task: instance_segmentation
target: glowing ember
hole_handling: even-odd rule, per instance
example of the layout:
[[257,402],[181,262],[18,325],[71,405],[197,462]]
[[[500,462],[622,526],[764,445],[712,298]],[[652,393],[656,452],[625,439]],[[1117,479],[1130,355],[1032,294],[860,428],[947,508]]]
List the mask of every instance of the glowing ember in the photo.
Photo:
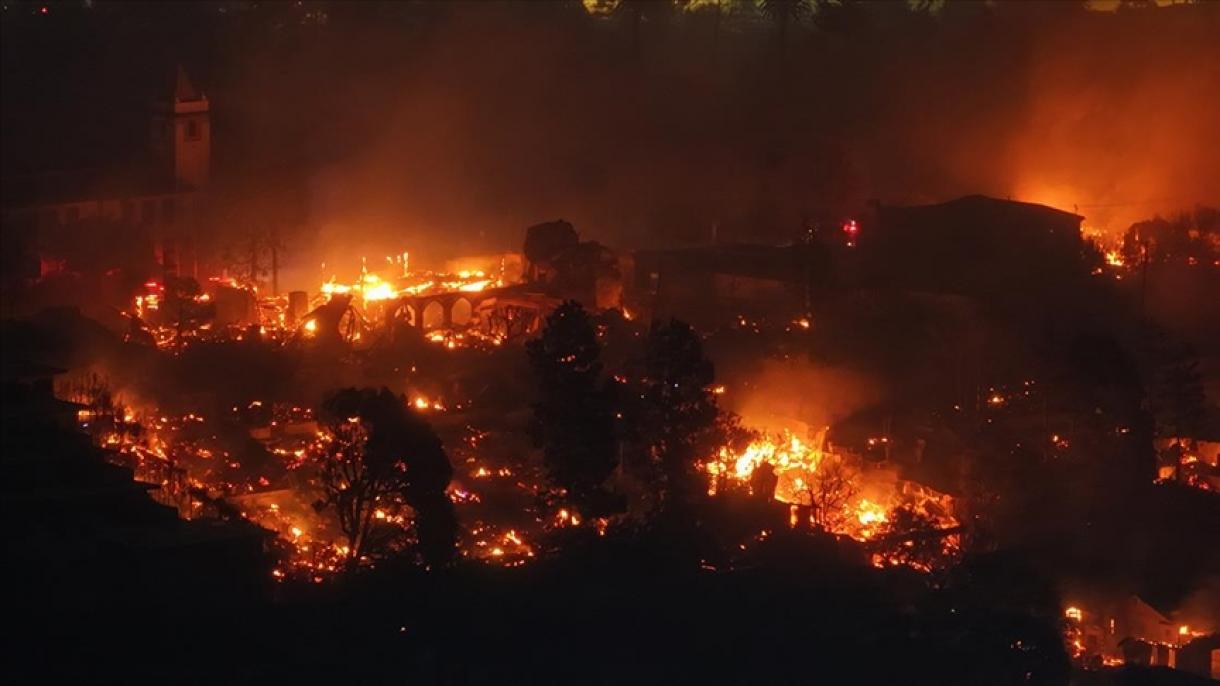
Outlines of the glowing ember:
[[388,277],[369,271],[363,259],[360,275],[356,281],[349,283],[340,283],[334,275],[320,287],[320,293],[327,297],[338,294],[353,294],[362,303],[373,303],[406,297],[451,292],[461,292],[472,293],[503,286],[502,277],[493,277],[481,270],[463,270],[450,274],[429,272],[415,273],[408,270],[407,253],[403,252],[401,259],[386,257],[388,263],[402,268],[394,276]]

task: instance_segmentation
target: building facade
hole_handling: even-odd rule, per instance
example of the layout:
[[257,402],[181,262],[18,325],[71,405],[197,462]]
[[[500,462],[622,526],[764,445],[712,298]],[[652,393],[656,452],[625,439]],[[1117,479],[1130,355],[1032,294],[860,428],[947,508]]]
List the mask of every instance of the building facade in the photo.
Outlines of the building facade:
[[194,86],[184,69],[178,67],[173,90],[153,103],[149,151],[133,165],[53,171],[4,179],[3,223],[6,229],[25,231],[44,237],[56,233],[70,235],[74,226],[86,231],[91,224],[110,223],[141,230],[152,239],[160,266],[173,273],[194,271],[194,241],[210,178],[211,152],[210,100]]

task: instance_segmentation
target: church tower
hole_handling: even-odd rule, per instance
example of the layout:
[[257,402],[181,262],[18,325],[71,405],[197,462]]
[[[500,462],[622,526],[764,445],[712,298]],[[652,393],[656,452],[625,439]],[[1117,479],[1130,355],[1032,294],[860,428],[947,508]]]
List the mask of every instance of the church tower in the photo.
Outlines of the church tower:
[[155,112],[152,125],[152,147],[162,170],[172,176],[179,190],[203,190],[208,185],[210,169],[210,129],[209,102],[206,96],[194,87],[184,69],[178,65],[174,90],[169,99],[157,101],[154,106]]

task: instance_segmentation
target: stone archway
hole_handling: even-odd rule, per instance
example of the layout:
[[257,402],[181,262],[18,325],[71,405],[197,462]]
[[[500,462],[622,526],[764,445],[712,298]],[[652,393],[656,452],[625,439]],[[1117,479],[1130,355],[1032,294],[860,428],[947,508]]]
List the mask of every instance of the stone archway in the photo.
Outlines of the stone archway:
[[438,301],[434,300],[427,303],[422,310],[421,323],[421,329],[428,330],[445,327],[445,307]]
[[469,300],[463,297],[456,300],[451,306],[450,311],[450,321],[453,326],[464,326],[470,323],[472,316],[472,306]]

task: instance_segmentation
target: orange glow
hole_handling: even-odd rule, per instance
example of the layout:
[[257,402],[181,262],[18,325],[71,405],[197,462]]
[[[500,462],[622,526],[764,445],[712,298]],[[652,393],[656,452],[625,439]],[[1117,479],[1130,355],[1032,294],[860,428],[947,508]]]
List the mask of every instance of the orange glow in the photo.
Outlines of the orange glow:
[[[709,477],[708,493],[713,496],[725,489],[751,490],[757,486],[752,478],[760,467],[767,464],[774,476],[774,499],[789,505],[789,525],[794,528],[801,525],[803,515],[812,524],[826,527],[831,533],[846,535],[861,541],[867,541],[886,531],[893,519],[892,510],[902,507],[921,513],[936,529],[951,529],[959,524],[948,512],[952,499],[912,482],[866,478],[851,458],[828,451],[824,446],[826,431],[825,427],[807,443],[789,432],[778,435],[760,437],[738,452],[725,447],[703,466]],[[908,557],[880,555],[874,556],[874,564],[881,566],[904,564],[928,571]],[[951,554],[956,546],[947,537],[944,541],[944,553]],[[813,512],[819,507],[823,508],[818,516]]]

